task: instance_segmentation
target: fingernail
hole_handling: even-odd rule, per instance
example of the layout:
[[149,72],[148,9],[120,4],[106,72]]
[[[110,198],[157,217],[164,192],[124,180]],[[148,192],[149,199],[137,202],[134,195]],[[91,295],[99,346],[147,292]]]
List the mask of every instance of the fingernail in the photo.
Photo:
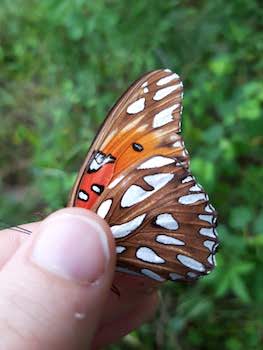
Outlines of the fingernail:
[[92,221],[87,215],[74,215],[65,213],[53,217],[47,218],[40,226],[39,236],[36,241],[31,257],[33,262],[42,268],[62,277],[73,280],[79,283],[92,283],[99,279],[104,272],[109,259],[109,249],[107,236],[102,227],[96,221]]

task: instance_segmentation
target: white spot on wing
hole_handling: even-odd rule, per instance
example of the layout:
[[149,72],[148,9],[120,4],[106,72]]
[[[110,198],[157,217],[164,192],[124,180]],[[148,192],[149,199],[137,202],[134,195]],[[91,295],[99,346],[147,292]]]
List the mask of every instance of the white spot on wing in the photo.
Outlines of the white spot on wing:
[[126,249],[126,247],[122,246],[116,246],[116,253],[118,254],[123,253]]
[[154,156],[141,164],[137,169],[148,169],[161,167],[166,165],[171,164],[175,162],[175,160],[171,158],[162,156]]
[[174,281],[183,279],[184,277],[183,276],[176,273],[169,273],[169,275],[172,281],[173,280]]
[[178,199],[178,202],[185,205],[191,204],[195,203],[200,200],[205,200],[206,198],[204,193],[199,193],[201,194],[192,194],[183,196]]
[[101,193],[101,189],[96,185],[92,185],[92,190],[97,193],[100,194]]
[[200,234],[208,237],[215,238],[217,237],[216,230],[213,228],[201,228],[199,231]]
[[143,88],[148,86],[148,82],[147,81],[143,83],[142,86]]
[[108,199],[104,201],[100,204],[100,205],[97,210],[97,213],[100,217],[105,218],[109,211],[111,207],[112,203],[112,199]]
[[141,247],[137,249],[136,253],[136,257],[141,260],[147,262],[157,264],[161,264],[165,263],[165,260],[159,256],[151,249],[147,247]]
[[182,254],[178,254],[177,257],[178,260],[185,266],[194,270],[202,272],[205,271],[205,268],[203,264],[196,260],[190,257],[186,256]]
[[146,191],[141,187],[137,185],[131,185],[126,191],[123,196],[121,200],[121,207],[126,208],[124,207],[129,207],[140,202],[149,197],[154,193],[163,187],[172,179],[174,175],[172,174],[163,173],[159,174],[149,175],[144,177],[144,181],[147,182],[150,186],[154,187],[154,189],[150,191]]
[[165,213],[157,216],[156,223],[157,225],[167,229],[173,230],[177,230],[179,226],[177,221],[175,220],[171,214]]
[[175,141],[177,142],[173,143],[173,147],[177,148],[181,148],[183,146],[181,141]]
[[213,218],[215,218],[211,215],[205,215],[201,214],[197,216],[199,217],[199,219],[203,221],[206,221],[212,224],[213,222]]
[[193,272],[188,272],[187,275],[189,278],[197,278],[198,276],[199,275]]
[[188,176],[182,180],[182,183],[186,183],[191,181],[195,179],[191,176]]
[[166,124],[172,121],[173,121],[173,116],[172,114],[175,109],[179,107],[179,104],[176,104],[172,106],[163,110],[162,110],[154,116],[153,123],[153,128],[157,128]]
[[162,282],[166,280],[165,279],[156,273],[148,269],[142,269],[141,272],[148,277],[154,279],[154,280]]
[[207,259],[208,262],[212,265],[214,265],[214,261],[213,256],[211,253]]
[[153,97],[153,100],[158,101],[164,98],[174,91],[182,87],[182,83],[178,83],[180,84],[170,86],[162,89],[158,90]]
[[209,205],[206,205],[205,210],[206,212],[211,213],[216,210],[215,209],[211,204],[207,204]]
[[145,106],[145,98],[140,98],[140,99],[134,102],[130,105],[128,106],[127,111],[128,114],[135,114],[140,112],[144,110]]
[[214,241],[207,240],[205,241],[204,241],[203,245],[207,248],[212,252],[215,244],[217,243]]
[[156,240],[159,244],[160,243],[168,245],[177,245],[182,246],[180,245],[185,245],[185,243],[181,240],[175,238],[164,234],[163,234],[156,236]]
[[157,81],[156,85],[161,86],[159,85],[164,85],[175,79],[177,79],[180,77],[175,73],[171,75],[170,75],[160,79],[160,80]]
[[88,194],[80,190],[78,196],[78,198],[84,201],[87,201],[89,198]]
[[125,237],[137,229],[142,223],[146,215],[147,214],[143,214],[125,223],[119,225],[115,225],[111,227],[111,229],[112,233],[115,238],[121,238]]
[[149,90],[146,86],[143,90],[144,93],[148,93],[149,91]]
[[193,186],[189,189],[189,191],[194,192],[198,192],[202,191],[202,187],[199,185],[197,184]]

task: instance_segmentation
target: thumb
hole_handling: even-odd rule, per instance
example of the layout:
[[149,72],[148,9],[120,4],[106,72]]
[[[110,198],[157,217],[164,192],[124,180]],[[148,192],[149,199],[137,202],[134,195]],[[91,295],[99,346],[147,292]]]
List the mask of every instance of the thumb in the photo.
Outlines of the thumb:
[[111,287],[115,263],[115,251],[113,238],[109,227],[95,214],[87,210],[76,208],[67,208],[54,213],[42,222],[33,239],[24,243],[0,271],[0,331],[1,335],[0,344],[0,349],[18,349],[23,350],[40,349],[86,349],[90,343],[100,320],[105,301]]

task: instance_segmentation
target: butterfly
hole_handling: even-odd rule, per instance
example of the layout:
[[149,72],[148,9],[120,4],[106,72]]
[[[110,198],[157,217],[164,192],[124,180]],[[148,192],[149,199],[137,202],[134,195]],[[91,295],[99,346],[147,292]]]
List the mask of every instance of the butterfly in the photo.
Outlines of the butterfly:
[[161,282],[167,280],[192,280],[209,273],[215,267],[215,255],[218,244],[216,228],[217,214],[202,186],[198,184],[189,169],[189,156],[181,134],[181,122],[183,91],[183,85],[179,76],[168,69],[153,71],[144,75],[130,86],[109,112],[91,147],[81,168],[71,194],[68,205],[92,210],[108,222],[116,241],[117,271],[145,277]]

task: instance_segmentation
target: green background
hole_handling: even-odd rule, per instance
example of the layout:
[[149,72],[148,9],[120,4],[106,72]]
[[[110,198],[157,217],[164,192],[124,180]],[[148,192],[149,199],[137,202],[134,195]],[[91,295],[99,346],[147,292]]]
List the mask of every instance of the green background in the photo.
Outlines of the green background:
[[147,71],[159,68],[170,68],[180,74],[184,82],[185,92],[183,122],[183,134],[192,158],[191,167],[194,174],[210,195],[211,201],[219,212],[219,231],[221,246],[218,255],[218,268],[210,275],[193,286],[169,283],[163,287],[160,310],[155,320],[130,334],[118,345],[113,345],[110,349],[217,349],[238,350],[262,349],[263,333],[263,220],[262,197],[263,168],[261,164],[262,148],[263,54],[263,11],[258,0],[170,1],[150,1],[18,0],[9,1],[1,0],[0,9],[0,219],[3,224],[17,224],[39,218],[40,213],[45,214],[65,205],[72,184],[96,130],[110,107],[131,82]]

